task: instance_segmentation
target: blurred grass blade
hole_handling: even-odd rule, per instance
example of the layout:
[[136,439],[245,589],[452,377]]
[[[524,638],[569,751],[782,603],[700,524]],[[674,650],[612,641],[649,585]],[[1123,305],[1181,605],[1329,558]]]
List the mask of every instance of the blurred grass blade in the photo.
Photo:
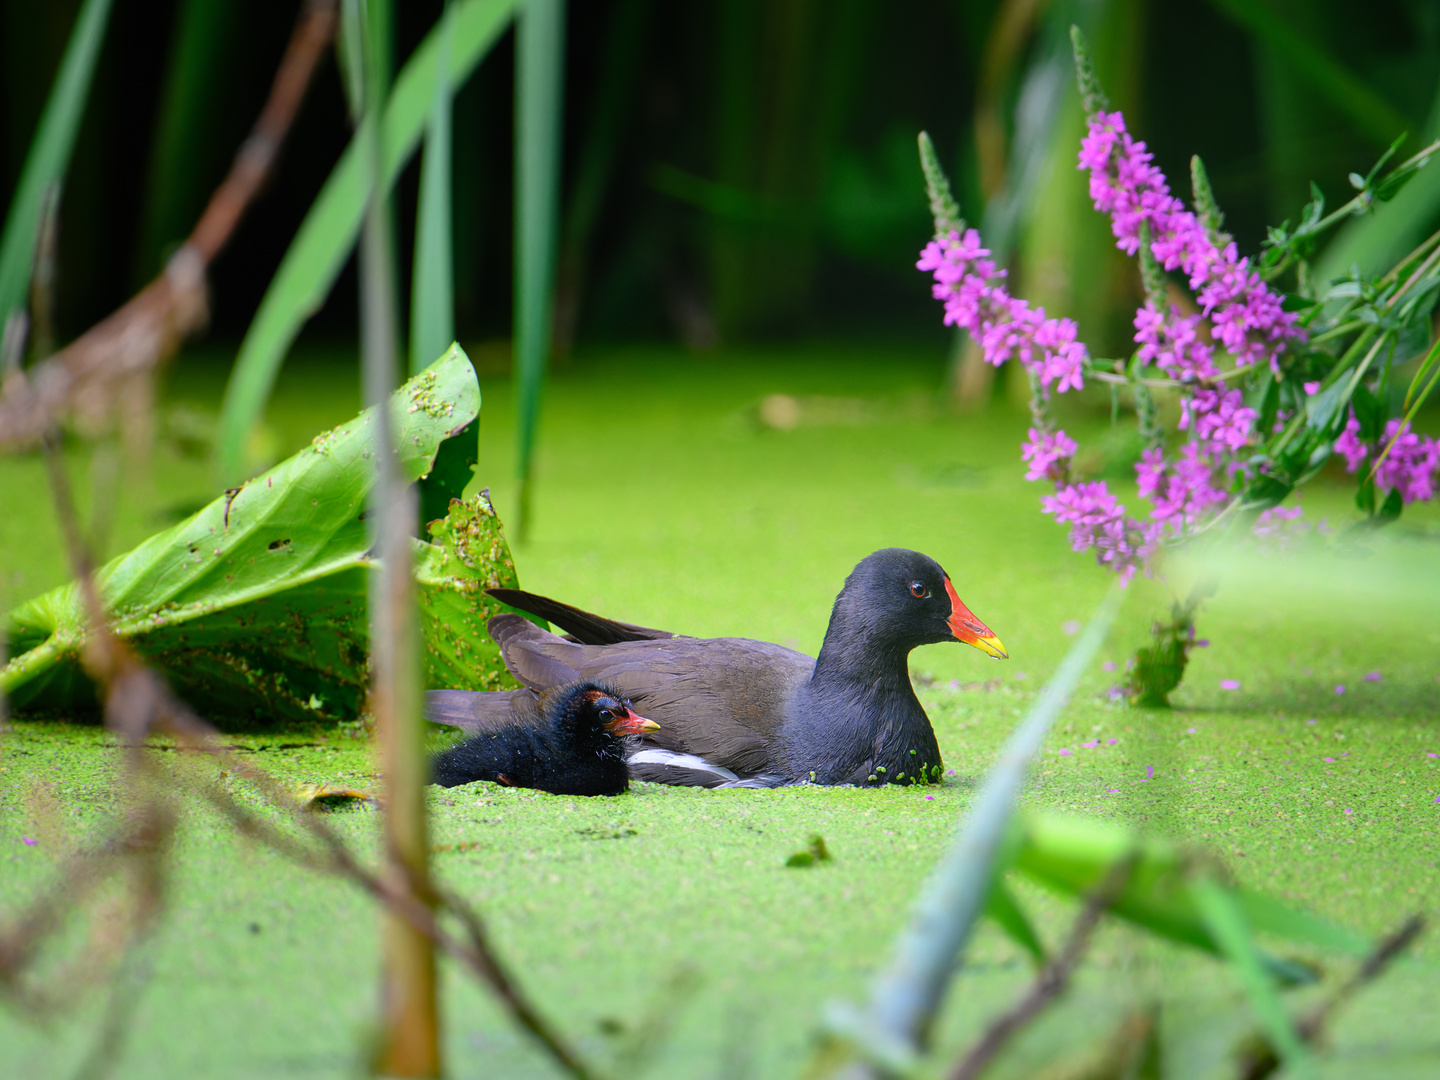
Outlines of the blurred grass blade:
[[1403,115],[1366,83],[1278,16],[1261,0],[1212,0],[1213,4],[1291,64],[1295,70],[1306,78],[1315,90],[1362,131],[1382,145],[1387,145],[1410,126]]
[[1227,890],[1211,878],[1203,877],[1192,884],[1192,895],[1203,920],[1222,951],[1235,967],[1249,998],[1259,1024],[1289,1070],[1297,1077],[1313,1075],[1308,1056],[1288,1016],[1254,942],[1243,910]]
[[535,432],[550,344],[558,215],[564,61],[564,0],[529,0],[517,19],[516,117],[515,122],[515,262],[514,361],[517,383],[517,457],[520,492],[517,540],[525,539],[531,522],[530,498]]
[[[440,21],[441,45],[421,167],[412,285],[410,366],[413,375],[426,369],[453,344],[454,335],[453,212],[453,86],[452,71],[454,3],[447,2]],[[451,500],[461,498],[478,459],[478,421],[443,445],[431,474],[420,481],[421,522],[431,522],[445,517]]]
[[450,64],[453,41],[453,4],[447,3],[438,26],[442,34],[421,167],[412,283],[410,373],[418,374],[438,358],[454,339],[452,223],[452,87]]
[[[1026,813],[1013,868],[1032,880],[1077,901],[1093,890],[1117,861],[1137,851],[1132,831],[1109,823],[1077,818]],[[1136,862],[1126,886],[1110,907],[1113,914],[1170,940],[1218,955],[1224,952],[1199,912],[1191,886],[1197,855],[1163,839],[1147,838],[1140,845]],[[1361,956],[1371,947],[1363,936],[1245,889],[1234,889],[1234,899],[1255,929],[1294,943],[1305,944]],[[1289,981],[1309,981],[1295,966],[1266,954],[1262,961],[1272,973]]]
[[66,171],[104,38],[112,0],[85,0],[72,30],[61,65],[34,136],[7,215],[0,245],[0,328],[26,307],[35,246],[47,191],[60,183]]
[[1291,908],[1272,898],[1237,886],[1232,893],[1248,922],[1257,932],[1269,934],[1296,944],[1306,944],[1362,957],[1373,948],[1373,943],[1360,934],[1341,926]]
[[999,855],[1007,841],[1015,801],[1036,753],[1105,639],[1119,605],[1120,591],[1113,587],[1023,721],[1015,729],[983,785],[952,846],[926,882],[908,927],[901,933],[892,962],[876,981],[866,1014],[858,1015],[843,1006],[832,1007],[828,1019],[833,1030],[895,1066],[915,1057],[927,1042],[929,1028],[990,893]]
[[[219,469],[226,479],[236,479],[243,470],[243,444],[268,397],[281,362],[304,322],[322,305],[356,241],[368,196],[357,139],[353,138],[308,213],[269,286],[240,349],[225,398],[217,447]],[[443,28],[438,26],[427,36],[399,73],[387,102],[382,127],[382,177],[387,190],[417,146],[432,106]],[[503,32],[519,0],[461,0],[455,5],[451,25],[451,75],[454,85],[461,85]]]

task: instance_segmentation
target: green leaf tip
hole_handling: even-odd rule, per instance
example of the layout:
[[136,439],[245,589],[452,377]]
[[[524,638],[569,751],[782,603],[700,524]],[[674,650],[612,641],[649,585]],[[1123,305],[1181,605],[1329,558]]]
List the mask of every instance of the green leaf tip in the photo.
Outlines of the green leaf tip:
[[1072,44],[1078,86],[1086,116],[1092,119],[1099,112],[1109,110],[1110,106],[1096,73],[1088,44],[1079,26],[1072,25],[1070,33]]
[[925,178],[928,200],[935,226],[935,232],[937,239],[946,237],[950,232],[963,233],[966,227],[958,204],[953,195],[950,183],[941,166],[932,141],[925,131],[918,134],[918,145],[921,167]]

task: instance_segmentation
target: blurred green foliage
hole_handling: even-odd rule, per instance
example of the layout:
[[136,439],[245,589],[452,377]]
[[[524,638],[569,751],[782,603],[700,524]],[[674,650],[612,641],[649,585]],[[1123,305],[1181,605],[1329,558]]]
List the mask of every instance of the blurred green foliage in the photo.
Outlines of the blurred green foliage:
[[[1072,167],[1080,109],[1054,46],[1056,26],[1079,21],[1094,40],[1101,76],[1169,175],[1182,176],[1191,152],[1203,156],[1242,250],[1256,250],[1265,230],[1305,201],[1312,178],[1335,200],[1347,174],[1403,126],[1414,149],[1436,123],[1440,5],[1420,0],[1377,0],[1360,15],[1337,0],[1163,4],[1150,0],[834,0],[701,0],[685,6],[611,0],[576,6],[567,19],[558,311],[561,352],[572,340],[675,337],[697,348],[728,339],[853,332],[936,334],[926,292],[910,267],[929,226],[911,162],[914,131],[930,130],[967,216],[990,231],[1008,214],[1010,259],[1022,291],[1055,312],[1076,315],[1094,348],[1120,347],[1137,286],[1085,198],[1083,179]],[[261,103],[298,9],[294,2],[255,0],[238,19],[234,3],[117,3],[84,116],[62,207],[58,315],[62,342],[112,310],[183,235],[232,157]],[[453,151],[456,328],[463,339],[509,337],[512,317],[513,31],[455,99]],[[273,185],[213,272],[213,332],[230,339],[242,335],[282,255],[349,137],[343,92],[334,70],[321,73]],[[79,3],[0,0],[0,201],[8,206]],[[1440,178],[1426,177],[1404,199],[1337,237],[1328,270],[1387,258],[1435,226]],[[441,15],[441,0],[397,6],[394,69],[398,71]],[[356,322],[352,266],[331,291],[310,332],[350,337]],[[403,265],[410,267],[421,166],[413,159],[400,176],[397,207]]]

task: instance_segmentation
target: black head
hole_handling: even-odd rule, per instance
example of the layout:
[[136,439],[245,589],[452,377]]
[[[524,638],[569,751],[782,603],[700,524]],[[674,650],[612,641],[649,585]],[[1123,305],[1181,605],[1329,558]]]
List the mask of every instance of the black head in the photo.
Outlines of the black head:
[[592,682],[576,682],[551,690],[545,696],[543,707],[564,740],[574,745],[587,746],[612,742],[621,737],[658,729],[659,725],[635,713],[631,703],[612,687]]
[[877,550],[859,563],[848,577],[833,610],[826,645],[836,636],[886,652],[906,653],[919,645],[958,640],[970,644],[999,659],[1007,655],[998,639],[960,600],[948,575],[938,563],[922,553],[899,548]]

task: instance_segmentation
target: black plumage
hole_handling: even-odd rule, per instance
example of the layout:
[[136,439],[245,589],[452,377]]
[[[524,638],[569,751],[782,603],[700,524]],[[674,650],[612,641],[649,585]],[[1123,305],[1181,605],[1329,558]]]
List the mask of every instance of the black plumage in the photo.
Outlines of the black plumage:
[[513,715],[481,729],[474,736],[434,756],[432,763],[432,781],[446,788],[481,780],[569,795],[614,795],[627,790],[629,775],[622,738],[657,729],[657,724],[635,713],[629,701],[615,688],[590,680],[578,680],[537,693],[527,690],[512,696]]
[[[487,624],[511,673],[528,688],[542,688],[580,679],[596,679],[614,687],[662,726],[628,751],[632,775],[641,779],[708,786],[792,783],[873,784],[933,779],[942,761],[931,725],[910,684],[907,657],[920,644],[960,640],[1000,659],[1007,655],[1001,643],[962,603],[945,571],[926,555],[899,548],[874,552],[855,567],[836,601],[818,661],[782,646],[743,638],[701,639],[609,620],[532,593],[498,588],[489,592],[509,605],[549,620],[568,635],[551,634],[518,614],[497,615]],[[445,722],[478,729],[509,717],[532,690],[502,692],[434,691],[427,695],[427,716]]]

